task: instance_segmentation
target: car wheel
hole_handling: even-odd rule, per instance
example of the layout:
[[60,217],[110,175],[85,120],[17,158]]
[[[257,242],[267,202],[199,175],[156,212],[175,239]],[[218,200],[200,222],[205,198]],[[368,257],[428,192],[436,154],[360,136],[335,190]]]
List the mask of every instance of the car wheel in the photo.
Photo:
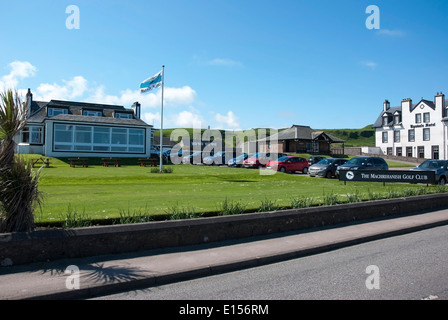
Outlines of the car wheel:
[[446,185],[446,178],[445,177],[441,177],[439,180],[439,184],[442,185]]
[[332,174],[331,171],[328,171],[325,176],[325,177],[329,179],[332,178]]
[[303,174],[307,174],[308,172],[308,168],[306,167],[304,168],[303,168],[302,172]]
[[283,173],[286,173],[286,168],[285,167],[281,167],[279,171]]

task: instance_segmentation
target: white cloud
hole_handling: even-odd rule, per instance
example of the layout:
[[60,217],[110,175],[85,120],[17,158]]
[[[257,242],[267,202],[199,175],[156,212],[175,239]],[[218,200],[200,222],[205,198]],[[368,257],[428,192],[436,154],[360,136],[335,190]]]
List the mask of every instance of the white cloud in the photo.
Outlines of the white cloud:
[[382,35],[394,37],[400,37],[405,35],[404,31],[400,30],[381,29],[380,29],[377,33],[380,35]]
[[242,64],[241,62],[230,59],[215,58],[215,59],[209,61],[206,63],[210,65],[221,66],[241,66]]
[[185,110],[177,114],[171,116],[168,122],[175,126],[185,128],[204,128],[206,127],[206,123],[203,118],[199,112],[199,111],[192,107],[190,107],[190,111]]
[[[42,83],[35,88],[31,88],[34,100],[40,101],[61,100],[83,101],[86,102],[119,105],[129,108],[133,103],[137,101],[141,104],[142,110],[142,119],[150,125],[160,126],[160,111],[153,112],[153,110],[161,107],[161,89],[155,90],[145,94],[141,94],[139,89],[134,90],[128,89],[122,90],[116,95],[111,95],[106,93],[106,87],[103,85],[94,85],[82,76],[76,76],[69,80],[63,80],[59,82],[47,83]],[[195,102],[197,96],[196,91],[189,86],[178,87],[180,88],[168,87],[164,87],[164,110],[168,111],[164,121],[164,127],[168,126],[191,127],[200,127],[205,126],[205,121],[198,111],[190,105]],[[16,61],[8,65],[12,68],[10,73],[0,77],[0,89],[7,88],[16,88],[21,80],[35,75],[37,70],[31,63],[27,62]],[[189,109],[177,113],[173,113],[171,108],[175,108],[189,105]],[[20,94],[25,95],[28,89],[18,89]]]
[[39,85],[36,90],[36,95],[34,99],[38,100],[49,101],[53,99],[56,100],[68,100],[77,99],[81,98],[88,89],[87,81],[84,77],[80,76],[76,76],[71,80],[67,81],[63,79],[63,85],[58,84],[54,83],[53,84],[45,83]]
[[19,82],[19,80],[30,77],[34,76],[37,70],[31,63],[24,61],[25,62],[19,61],[15,61],[11,63],[10,62],[9,66],[11,70],[9,74],[5,75],[0,78],[0,90],[16,89]]
[[379,65],[375,62],[371,61],[364,61],[360,63],[363,65],[363,66],[371,68],[372,70],[377,69],[375,68]]
[[155,127],[160,126],[161,115],[160,112],[153,113],[149,112],[146,112],[142,114],[142,120],[146,122],[147,124],[155,126]]
[[234,129],[232,130],[240,129],[240,125],[239,120],[232,111],[228,111],[226,115],[217,114],[214,116],[214,120],[218,122],[219,126],[223,129]]
[[[170,105],[174,106],[190,104],[195,100],[197,95],[195,91],[191,87],[187,86],[185,86],[181,88],[169,88],[171,87],[164,88],[164,101],[165,101],[167,105]],[[160,91],[158,93],[160,96]]]

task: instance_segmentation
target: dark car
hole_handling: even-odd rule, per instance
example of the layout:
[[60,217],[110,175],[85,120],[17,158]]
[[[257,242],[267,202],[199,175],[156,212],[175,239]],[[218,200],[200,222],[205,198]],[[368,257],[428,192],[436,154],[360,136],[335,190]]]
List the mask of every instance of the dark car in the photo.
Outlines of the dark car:
[[322,160],[326,158],[327,157],[319,156],[312,156],[307,159],[307,160],[310,166],[317,163]]
[[330,178],[334,176],[336,176],[336,171],[339,166],[344,164],[348,161],[347,159],[333,158],[326,158],[314,164],[309,167],[309,175],[312,177],[316,177],[314,176],[321,177]]
[[438,184],[444,185],[447,183],[448,179],[448,161],[442,160],[426,160],[423,162],[418,166],[410,169],[410,170],[415,171],[434,171],[435,173],[435,182]]
[[274,160],[270,160],[265,168],[286,173],[287,172],[293,172],[300,171],[305,174],[308,172],[309,165],[307,160],[304,158],[292,156],[284,156]]
[[336,172],[336,176],[339,177],[339,171],[346,170],[389,170],[388,165],[384,159],[380,157],[358,156],[348,160],[345,164],[338,166]]

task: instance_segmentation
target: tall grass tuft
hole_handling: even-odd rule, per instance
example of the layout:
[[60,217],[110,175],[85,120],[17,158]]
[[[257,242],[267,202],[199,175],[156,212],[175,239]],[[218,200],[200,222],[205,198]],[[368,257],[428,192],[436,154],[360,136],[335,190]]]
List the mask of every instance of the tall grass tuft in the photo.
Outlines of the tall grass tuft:
[[230,215],[241,214],[245,212],[246,208],[241,202],[235,201],[231,201],[226,198],[221,205],[221,208],[218,210],[220,215]]
[[194,208],[190,207],[191,208],[181,207],[177,204],[175,205],[167,208],[167,210],[165,211],[167,215],[169,215],[170,220],[177,220],[186,219],[197,218],[201,216],[200,214],[196,213]]
[[275,201],[270,200],[266,198],[265,200],[262,200],[258,211],[260,212],[264,212],[275,211],[279,209],[279,208]]
[[74,209],[69,205],[64,219],[62,227],[65,228],[71,228],[88,227],[92,225],[92,221],[91,220],[85,212],[85,210],[81,211],[83,212],[78,212],[78,211]]
[[361,197],[357,191],[354,193],[350,193],[346,194],[347,203],[353,203],[360,202],[362,201]]
[[325,194],[323,198],[323,205],[329,206],[330,205],[335,205],[339,203],[338,196],[337,194]]
[[119,219],[119,223],[122,224],[140,223],[153,221],[154,219],[152,215],[148,213],[148,209],[145,209],[145,211],[140,210],[132,212],[129,209],[127,210],[120,209],[119,212],[120,217]]
[[293,209],[306,208],[310,207],[313,205],[314,199],[313,197],[296,197],[291,200],[291,206]]

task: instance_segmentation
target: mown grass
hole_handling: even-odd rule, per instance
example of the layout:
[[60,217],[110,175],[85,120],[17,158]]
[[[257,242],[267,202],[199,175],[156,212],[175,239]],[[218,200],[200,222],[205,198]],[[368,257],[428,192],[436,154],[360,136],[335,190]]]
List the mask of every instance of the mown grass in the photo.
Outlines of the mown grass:
[[114,219],[118,221],[148,221],[159,216],[172,216],[172,218],[197,217],[209,214],[232,214],[244,212],[252,212],[312,205],[333,204],[343,202],[353,202],[357,200],[368,200],[375,196],[381,197],[382,194],[402,194],[403,190],[417,190],[422,187],[432,191],[434,186],[402,184],[389,184],[353,182],[345,184],[335,179],[312,178],[305,175],[294,175],[278,173],[271,175],[260,175],[258,170],[248,169],[191,165],[165,165],[169,170],[165,173],[152,173],[150,167],[139,167],[137,163],[115,167],[103,167],[99,165],[92,165],[87,168],[72,168],[63,160],[51,158],[51,167],[42,169],[39,185],[39,189],[44,195],[43,208],[34,210],[37,223],[69,223],[72,217],[82,217],[82,220]]

